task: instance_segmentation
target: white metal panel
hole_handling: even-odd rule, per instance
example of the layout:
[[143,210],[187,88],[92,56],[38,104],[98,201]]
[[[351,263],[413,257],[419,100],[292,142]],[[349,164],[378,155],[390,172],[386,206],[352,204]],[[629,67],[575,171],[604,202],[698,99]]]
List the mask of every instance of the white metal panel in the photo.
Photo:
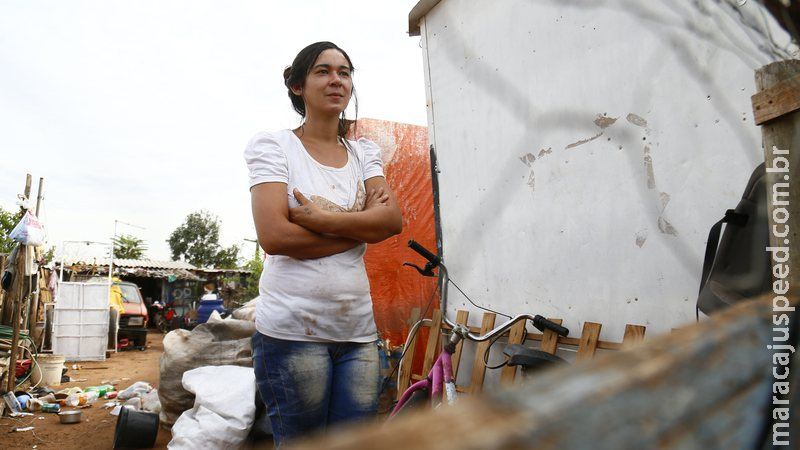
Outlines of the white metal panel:
[[63,355],[68,360],[74,361],[91,360],[104,360],[108,341],[109,313],[109,285],[101,283],[82,283],[60,282],[58,286],[53,321],[53,353]]
[[[753,122],[750,97],[754,92],[753,71],[775,57],[757,49],[764,41],[738,22],[734,4],[709,2],[602,2],[522,1],[474,2],[463,0],[442,0],[423,17],[421,30],[428,88],[430,135],[439,159],[440,200],[444,256],[452,276],[478,304],[509,313],[527,312],[562,318],[576,336],[585,321],[604,323],[602,339],[621,340],[625,323],[646,324],[649,334],[663,332],[692,320],[708,228],[737,203],[752,170],[763,159],[759,131]],[[451,288],[450,315],[455,308],[474,309]],[[759,17],[752,1],[741,10],[747,18]],[[785,41],[785,34],[773,29],[776,39]]]

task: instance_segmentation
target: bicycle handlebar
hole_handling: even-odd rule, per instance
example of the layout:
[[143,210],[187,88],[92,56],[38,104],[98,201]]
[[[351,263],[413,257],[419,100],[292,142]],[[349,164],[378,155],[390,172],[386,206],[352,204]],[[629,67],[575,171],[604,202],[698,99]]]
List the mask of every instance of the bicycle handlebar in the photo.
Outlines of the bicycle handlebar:
[[533,316],[526,314],[518,315],[487,333],[483,335],[476,335],[468,331],[467,327],[455,323],[447,318],[447,288],[449,280],[448,272],[446,267],[439,256],[435,255],[413,240],[408,240],[408,246],[426,259],[430,267],[426,266],[426,269],[439,268],[441,287],[442,291],[440,297],[440,307],[444,322],[452,328],[454,332],[464,338],[478,342],[482,342],[490,340],[502,334],[517,322],[521,320],[530,320],[535,328],[543,332],[545,328],[551,330],[562,336],[566,336],[570,333],[568,329],[549,320],[540,315]]

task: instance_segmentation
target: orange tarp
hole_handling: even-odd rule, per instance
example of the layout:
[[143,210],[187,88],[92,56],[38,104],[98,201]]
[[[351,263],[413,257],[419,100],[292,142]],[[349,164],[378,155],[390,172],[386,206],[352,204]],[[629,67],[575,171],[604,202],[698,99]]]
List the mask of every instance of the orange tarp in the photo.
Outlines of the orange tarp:
[[356,136],[369,138],[381,147],[387,181],[398,200],[403,216],[403,232],[378,244],[370,244],[364,258],[370,281],[376,323],[383,339],[389,339],[392,347],[403,344],[408,332],[408,322],[411,310],[418,306],[423,312],[432,301],[428,314],[438,305],[438,296],[432,298],[435,294],[436,278],[423,277],[412,268],[402,265],[408,261],[423,267],[425,260],[406,245],[409,240],[414,239],[434,253],[436,248],[431,173],[427,127],[369,119],[359,119],[355,131]]

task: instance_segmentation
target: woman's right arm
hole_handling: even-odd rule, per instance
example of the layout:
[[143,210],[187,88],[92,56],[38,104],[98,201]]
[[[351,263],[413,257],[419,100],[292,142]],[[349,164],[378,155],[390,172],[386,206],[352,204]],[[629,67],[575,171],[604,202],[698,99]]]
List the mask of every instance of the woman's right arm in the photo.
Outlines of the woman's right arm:
[[288,256],[299,259],[312,259],[328,256],[346,251],[360,244],[360,242],[350,239],[316,233],[289,221],[287,194],[287,184],[278,182],[267,182],[255,185],[251,189],[251,199],[252,211],[259,244],[267,254]]

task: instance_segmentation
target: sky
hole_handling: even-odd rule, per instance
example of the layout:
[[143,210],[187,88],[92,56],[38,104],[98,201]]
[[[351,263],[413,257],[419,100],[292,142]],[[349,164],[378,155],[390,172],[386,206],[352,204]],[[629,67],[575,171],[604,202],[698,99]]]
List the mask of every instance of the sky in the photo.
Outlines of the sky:
[[418,0],[262,1],[105,0],[87,1],[0,0],[0,207],[16,212],[18,196],[24,190],[26,173],[33,176],[32,203],[42,178],[43,198],[39,216],[47,228],[49,246],[64,250],[69,256],[84,257],[103,253],[104,245],[76,243],[80,241],[109,242],[113,235],[132,235],[146,242],[148,259],[171,260],[167,239],[192,211],[206,210],[221,219],[221,246],[240,245],[242,258],[253,255],[255,232],[251,217],[247,173],[242,153],[250,138],[258,131],[297,127],[301,120],[291,107],[281,75],[300,49],[315,41],[330,40],[348,52],[356,68],[354,79],[358,97],[358,117],[427,125],[421,38],[408,36],[408,14]]

